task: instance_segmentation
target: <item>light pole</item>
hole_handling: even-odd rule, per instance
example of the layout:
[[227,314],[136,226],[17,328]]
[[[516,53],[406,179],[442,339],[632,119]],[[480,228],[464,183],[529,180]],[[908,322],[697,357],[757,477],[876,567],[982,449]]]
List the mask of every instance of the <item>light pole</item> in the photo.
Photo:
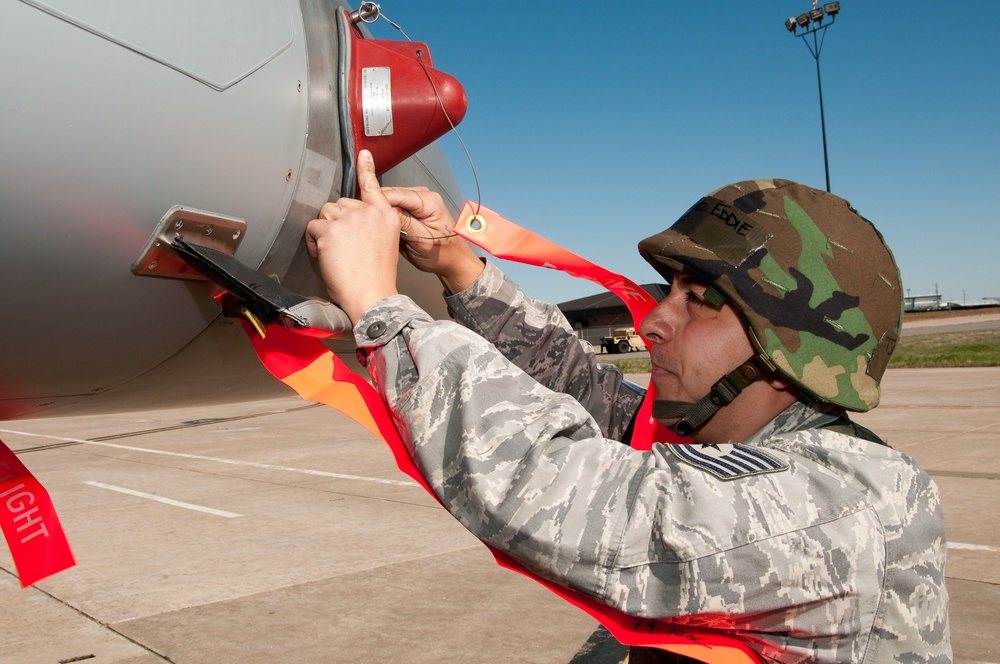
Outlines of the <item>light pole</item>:
[[[819,97],[825,173],[826,181],[826,191],[831,192],[830,183],[825,125],[825,119],[820,69],[820,56],[827,28],[834,23],[836,15],[840,12],[840,2],[829,2],[820,7],[814,7],[811,11],[786,20],[785,27],[791,33],[802,38],[814,59],[816,63],[817,78],[819,90]],[[806,37],[812,35],[812,44]],[[829,22],[824,22],[825,17],[829,17]]]

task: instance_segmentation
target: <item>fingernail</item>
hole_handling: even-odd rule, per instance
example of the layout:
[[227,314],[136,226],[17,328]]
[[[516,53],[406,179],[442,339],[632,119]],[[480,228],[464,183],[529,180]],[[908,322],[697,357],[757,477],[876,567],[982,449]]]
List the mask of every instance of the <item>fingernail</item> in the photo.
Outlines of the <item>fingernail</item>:
[[366,149],[362,149],[358,155],[358,161],[373,161],[372,155],[370,151]]

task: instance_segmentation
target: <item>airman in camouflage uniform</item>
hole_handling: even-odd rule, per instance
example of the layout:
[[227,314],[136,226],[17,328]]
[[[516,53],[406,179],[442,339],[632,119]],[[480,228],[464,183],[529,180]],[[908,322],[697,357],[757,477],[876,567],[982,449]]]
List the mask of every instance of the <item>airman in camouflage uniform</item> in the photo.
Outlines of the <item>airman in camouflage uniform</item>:
[[[471,262],[446,238],[449,220],[440,199],[420,190],[378,189],[369,160],[358,158],[362,200],[331,204],[308,229],[307,240],[320,261],[332,299],[346,308],[375,386],[384,395],[410,452],[446,508],[476,536],[513,556],[534,572],[632,615],[729,630],[769,662],[951,662],[944,575],[945,542],[940,497],[932,481],[914,462],[848,421],[844,409],[865,410],[878,404],[879,383],[902,319],[898,270],[877,232],[841,199],[780,179],[737,183],[701,200],[670,229],[641,243],[640,252],[674,284],[670,294],[642,325],[642,334],[652,341],[653,381],[660,396],[674,397],[657,405],[663,422],[691,432],[694,442],[641,452],[619,443],[644,394],[611,366],[598,364],[590,346],[579,342],[556,307],[530,300],[491,263]],[[442,278],[456,322],[433,320],[406,297],[354,275],[396,274],[386,255],[356,260],[365,247],[396,244],[399,230],[406,232],[403,255]],[[703,399],[687,393],[700,379],[686,369],[725,361],[714,356],[683,354],[728,325],[731,316],[744,336],[718,357],[734,357]]]

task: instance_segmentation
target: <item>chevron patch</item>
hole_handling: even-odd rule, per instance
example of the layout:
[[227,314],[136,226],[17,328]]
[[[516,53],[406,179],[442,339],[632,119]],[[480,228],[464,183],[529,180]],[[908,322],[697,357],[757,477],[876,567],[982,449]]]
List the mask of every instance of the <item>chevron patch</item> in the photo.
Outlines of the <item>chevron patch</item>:
[[726,481],[749,476],[785,471],[789,468],[788,464],[755,446],[726,444],[674,444],[665,446],[672,454],[685,463],[712,474],[718,478]]

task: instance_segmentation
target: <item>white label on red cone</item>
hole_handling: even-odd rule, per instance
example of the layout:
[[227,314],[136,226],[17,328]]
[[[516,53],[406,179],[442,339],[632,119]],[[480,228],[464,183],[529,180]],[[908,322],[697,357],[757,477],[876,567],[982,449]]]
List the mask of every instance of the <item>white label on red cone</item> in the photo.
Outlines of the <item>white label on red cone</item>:
[[361,77],[362,99],[362,107],[365,136],[384,136],[393,134],[390,71],[390,67],[374,67],[372,68],[362,68]]

